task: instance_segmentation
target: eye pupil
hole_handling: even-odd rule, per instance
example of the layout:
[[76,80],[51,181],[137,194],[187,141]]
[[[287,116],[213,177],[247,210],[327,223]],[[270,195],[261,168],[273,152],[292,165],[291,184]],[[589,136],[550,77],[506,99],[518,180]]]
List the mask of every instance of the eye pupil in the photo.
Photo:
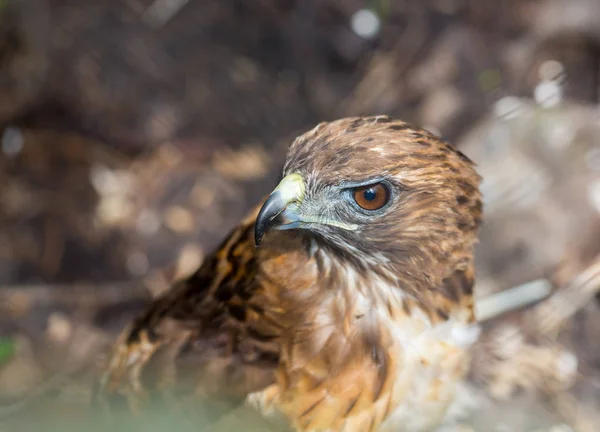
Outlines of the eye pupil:
[[376,199],[377,197],[377,191],[373,188],[368,188],[370,189],[366,189],[363,193],[363,197],[368,201],[372,201]]
[[388,203],[390,196],[390,191],[388,186],[383,183],[374,184],[358,187],[353,190],[353,194],[356,204],[362,208],[362,209],[372,211],[380,209]]

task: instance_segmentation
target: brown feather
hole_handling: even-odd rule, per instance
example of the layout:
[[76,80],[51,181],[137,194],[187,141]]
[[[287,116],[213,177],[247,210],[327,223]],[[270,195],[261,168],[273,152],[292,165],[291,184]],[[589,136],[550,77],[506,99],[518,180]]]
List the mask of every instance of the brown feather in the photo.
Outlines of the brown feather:
[[279,332],[277,325],[266,317],[261,306],[253,303],[253,294],[259,288],[255,278],[257,267],[252,227],[258,209],[255,209],[241,225],[235,229],[210,258],[188,279],[178,283],[165,295],[155,300],[146,312],[124,332],[117,344],[108,372],[103,381],[102,399],[108,400],[125,396],[131,406],[139,410],[145,395],[156,391],[167,392],[183,399],[200,395],[213,398],[243,399],[248,393],[265,387],[274,381],[273,372],[279,357],[277,340]]

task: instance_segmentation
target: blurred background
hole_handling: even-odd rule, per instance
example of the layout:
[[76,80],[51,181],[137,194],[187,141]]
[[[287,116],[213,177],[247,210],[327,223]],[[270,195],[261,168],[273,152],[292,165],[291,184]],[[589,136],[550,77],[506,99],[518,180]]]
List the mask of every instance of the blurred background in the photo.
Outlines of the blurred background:
[[192,272],[237,222],[278,181],[286,149],[293,138],[321,121],[363,114],[388,114],[417,124],[449,140],[476,161],[483,178],[486,218],[477,253],[478,297],[519,286],[553,291],[552,296],[534,307],[485,322],[485,333],[476,350],[470,388],[464,392],[464,431],[599,431],[600,399],[600,160],[600,0],[0,0],[0,430],[33,430],[52,418],[78,417],[89,398],[91,385],[117,332],[153,297],[168,288],[171,282]]

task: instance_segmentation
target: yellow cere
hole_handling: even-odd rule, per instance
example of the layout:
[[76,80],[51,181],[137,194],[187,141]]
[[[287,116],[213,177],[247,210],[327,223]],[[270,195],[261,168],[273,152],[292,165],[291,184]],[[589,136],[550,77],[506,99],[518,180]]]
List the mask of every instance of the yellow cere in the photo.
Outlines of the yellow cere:
[[301,202],[303,200],[305,192],[305,184],[303,179],[301,175],[297,173],[292,173],[283,178],[275,190],[280,192],[282,198],[285,203],[297,202]]

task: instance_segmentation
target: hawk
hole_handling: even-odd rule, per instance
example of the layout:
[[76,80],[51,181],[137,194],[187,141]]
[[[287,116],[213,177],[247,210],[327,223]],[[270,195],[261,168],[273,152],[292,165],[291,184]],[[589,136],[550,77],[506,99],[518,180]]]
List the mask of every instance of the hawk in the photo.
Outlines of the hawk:
[[195,273],[158,299],[122,334],[101,384],[100,394],[109,399],[124,400],[133,411],[141,411],[150,400],[186,400],[191,410],[197,401],[231,400],[248,403],[265,416],[279,416],[295,431],[430,431],[442,423],[457,386],[466,373],[469,361],[469,347],[478,336],[473,307],[474,264],[473,251],[482,217],[482,204],[479,189],[480,178],[467,156],[429,132],[386,116],[347,118],[319,125],[294,140],[289,149],[280,183],[261,206],[250,213]]

